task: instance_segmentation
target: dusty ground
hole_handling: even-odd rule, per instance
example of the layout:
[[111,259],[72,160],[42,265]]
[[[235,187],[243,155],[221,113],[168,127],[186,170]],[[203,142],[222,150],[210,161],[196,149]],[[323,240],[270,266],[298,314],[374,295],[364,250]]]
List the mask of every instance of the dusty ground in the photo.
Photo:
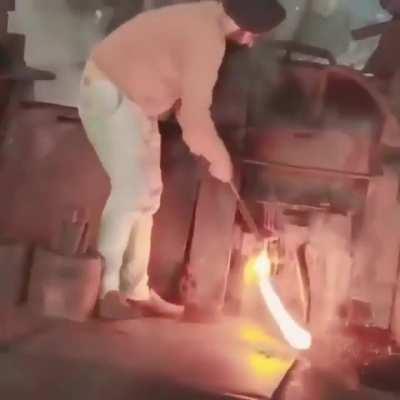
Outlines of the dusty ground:
[[[110,323],[94,321],[81,324],[33,317],[25,312],[2,317],[0,357],[0,397],[16,399],[72,399],[76,400],[107,399],[219,398],[224,393],[249,394],[260,396],[273,392],[292,363],[293,353],[284,346],[256,343],[246,340],[247,324],[231,320],[215,324],[190,324],[165,320],[149,319]],[[272,357],[269,361],[264,356],[265,352]],[[266,368],[262,366],[264,358],[268,364]]]
[[[222,399],[237,398],[232,394],[253,398],[265,398],[274,391],[295,354],[281,343],[263,339],[254,334],[254,327],[243,321],[229,320],[216,324],[203,325],[153,319],[109,323],[94,321],[81,324],[72,322],[34,317],[25,311],[2,314],[0,329],[0,398],[17,400],[21,399],[68,399],[81,400],[122,399]],[[353,370],[339,361],[331,358],[332,362],[310,364],[303,359],[295,365],[275,393],[275,399],[331,400],[391,400],[398,399],[399,394],[381,392],[358,386]],[[266,354],[271,357],[263,367],[261,361]],[[391,365],[391,373],[396,367]]]

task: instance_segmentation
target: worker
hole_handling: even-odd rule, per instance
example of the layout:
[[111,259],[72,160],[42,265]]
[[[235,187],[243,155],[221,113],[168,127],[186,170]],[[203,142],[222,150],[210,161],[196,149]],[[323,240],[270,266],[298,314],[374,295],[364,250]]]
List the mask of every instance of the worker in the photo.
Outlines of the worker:
[[99,315],[108,319],[129,319],[142,315],[143,310],[167,317],[178,317],[183,311],[183,307],[168,303],[149,287],[148,268],[154,212],[159,208],[162,183],[160,167],[160,135],[158,129],[159,116],[172,109],[176,110],[176,117],[182,129],[182,138],[193,154],[204,157],[209,163],[209,173],[224,183],[232,179],[232,167],[229,154],[218,134],[210,114],[213,91],[225,51],[225,40],[231,39],[243,45],[251,45],[258,34],[271,30],[285,18],[285,11],[276,0],[222,0],[177,4],[143,12],[114,31],[94,48],[83,73],[79,104],[80,115],[88,137],[110,181],[111,191],[102,215],[99,237],[98,248],[104,259],[104,270],[100,294]]

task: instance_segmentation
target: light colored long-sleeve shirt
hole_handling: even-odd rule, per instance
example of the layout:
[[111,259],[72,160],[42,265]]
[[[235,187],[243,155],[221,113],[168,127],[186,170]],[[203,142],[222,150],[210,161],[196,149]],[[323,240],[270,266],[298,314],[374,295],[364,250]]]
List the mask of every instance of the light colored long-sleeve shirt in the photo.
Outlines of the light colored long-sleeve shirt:
[[220,155],[222,143],[218,136],[210,113],[213,91],[225,51],[225,34],[222,22],[223,8],[217,1],[205,1],[170,6],[142,13],[120,27],[95,47],[91,57],[99,69],[150,116],[157,116],[172,108],[175,103],[180,100],[180,108],[177,116],[183,132],[183,138],[193,152],[204,156],[210,161],[216,161]]

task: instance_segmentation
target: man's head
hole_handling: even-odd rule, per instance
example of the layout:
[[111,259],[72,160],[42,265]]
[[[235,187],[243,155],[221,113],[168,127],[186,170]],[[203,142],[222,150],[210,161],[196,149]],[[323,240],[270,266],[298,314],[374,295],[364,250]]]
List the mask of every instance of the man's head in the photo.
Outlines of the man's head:
[[231,22],[231,27],[228,31],[227,38],[233,40],[240,44],[251,46],[257,36],[263,33],[269,32],[279,25],[286,17],[286,13],[284,9],[277,0],[222,0],[222,4],[226,15]]
[[396,18],[400,18],[400,0],[380,0],[380,3],[383,8],[389,12],[392,16]]

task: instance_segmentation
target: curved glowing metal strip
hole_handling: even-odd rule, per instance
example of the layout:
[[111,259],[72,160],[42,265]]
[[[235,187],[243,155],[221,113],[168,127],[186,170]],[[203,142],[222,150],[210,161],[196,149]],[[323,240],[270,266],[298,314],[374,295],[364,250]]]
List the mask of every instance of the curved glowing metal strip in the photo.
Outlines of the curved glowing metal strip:
[[256,260],[255,268],[259,279],[259,286],[264,300],[268,308],[287,342],[294,348],[300,350],[305,350],[311,347],[312,341],[311,334],[296,323],[285,308],[278,295],[274,289],[269,278],[270,270],[270,262],[265,251],[263,251]]

